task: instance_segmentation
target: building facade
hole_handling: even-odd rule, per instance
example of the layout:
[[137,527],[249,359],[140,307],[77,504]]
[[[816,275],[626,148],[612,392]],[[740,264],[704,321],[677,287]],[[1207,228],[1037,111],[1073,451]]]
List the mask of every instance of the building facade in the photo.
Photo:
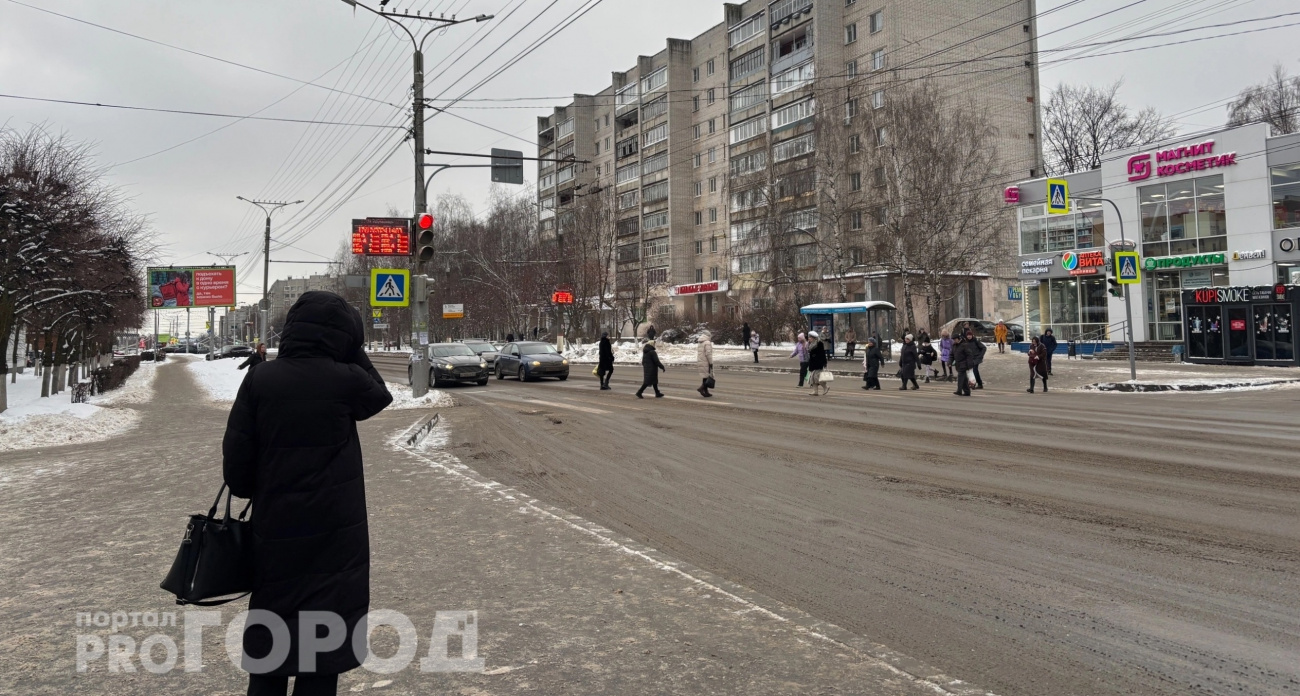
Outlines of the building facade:
[[[1019,285],[1006,288],[1009,296],[1022,296],[1027,333],[1036,335],[1050,326],[1058,337],[1109,335],[1119,341],[1126,317],[1124,300],[1108,293],[1107,275],[1111,254],[1126,241],[1141,257],[1142,280],[1131,288],[1135,340],[1183,343],[1212,324],[1217,331],[1233,326],[1225,321],[1207,321],[1203,311],[1188,313],[1185,298],[1197,290],[1300,285],[1300,135],[1271,137],[1268,125],[1256,124],[1214,132],[1178,137],[1109,155],[1099,169],[1065,176],[1072,199],[1069,215],[1049,215],[1045,209],[1046,183],[1042,178],[1021,183],[1017,220],[1020,242]],[[1291,326],[1290,314],[1265,322],[1265,326]]]
[[309,291],[326,291],[338,293],[339,289],[339,280],[336,276],[328,275],[313,275],[308,277],[280,279],[273,282],[268,297],[270,301],[270,318],[274,326],[278,329],[280,325],[280,321],[301,295]]
[[[610,212],[615,282],[620,298],[647,297],[655,307],[668,307],[706,319],[722,312],[733,315],[761,305],[772,292],[772,254],[755,232],[766,201],[755,201],[752,181],[781,166],[780,192],[796,203],[786,216],[808,243],[792,245],[787,258],[800,282],[810,280],[827,299],[845,289],[841,281],[821,283],[824,255],[813,236],[827,233],[817,214],[819,180],[829,177],[865,177],[848,161],[836,171],[819,171],[813,121],[820,112],[834,113],[847,126],[861,109],[881,108],[894,85],[926,76],[947,93],[990,114],[1004,171],[1013,179],[1042,173],[1038,143],[1035,3],[968,0],[958,3],[928,0],[753,0],[721,6],[724,21],[691,40],[669,39],[663,52],[638,58],[633,68],[613,72],[610,84],[595,94],[580,95],[537,122],[540,158],[538,174],[539,225],[543,236],[561,239],[582,221],[583,196],[599,197]],[[896,284],[872,271],[870,257],[855,258],[845,300],[893,299]],[[1019,308],[1018,302],[994,296],[988,283],[957,311],[991,318]],[[970,60],[979,70],[959,67]]]

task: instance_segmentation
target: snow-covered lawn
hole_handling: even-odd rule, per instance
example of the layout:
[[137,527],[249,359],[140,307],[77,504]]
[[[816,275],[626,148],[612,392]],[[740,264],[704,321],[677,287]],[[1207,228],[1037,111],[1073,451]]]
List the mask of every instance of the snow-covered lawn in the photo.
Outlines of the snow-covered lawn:
[[[180,360],[185,360],[188,368],[196,380],[212,401],[227,403],[233,402],[237,395],[239,387],[248,370],[237,370],[238,365],[242,362],[229,359],[209,361],[191,356],[180,356]],[[430,390],[426,396],[418,400],[411,398],[411,389],[409,385],[387,382],[387,386],[395,401],[387,409],[405,409],[432,408],[450,405],[450,400],[441,390]]]
[[136,427],[142,417],[137,410],[111,407],[148,401],[153,394],[154,364],[144,365],[118,389],[93,398],[91,403],[71,404],[71,390],[45,398],[40,397],[41,379],[28,370],[18,376],[17,383],[6,383],[9,409],[0,414],[0,451],[18,450],[61,445],[89,443],[108,439]]
[[[663,364],[696,364],[697,348],[695,344],[673,344],[657,342],[655,347]],[[599,352],[598,343],[571,346],[564,354],[573,364],[594,364],[598,362]],[[639,342],[620,342],[613,345],[616,363],[641,363],[643,344]],[[740,361],[751,357],[751,353],[738,346],[714,344],[714,363],[723,362]],[[766,346],[762,353],[768,353]]]

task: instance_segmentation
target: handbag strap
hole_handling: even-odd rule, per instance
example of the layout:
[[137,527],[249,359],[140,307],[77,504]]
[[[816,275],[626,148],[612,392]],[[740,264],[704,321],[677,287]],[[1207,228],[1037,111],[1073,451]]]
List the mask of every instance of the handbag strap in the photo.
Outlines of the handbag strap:
[[[226,492],[227,485],[224,481],[209,511],[208,516],[210,518],[215,518],[218,506],[220,503],[222,495]],[[229,515],[229,501],[227,498],[227,518]]]
[[[216,498],[208,514],[209,519],[216,519],[216,512],[221,500],[222,495],[226,493],[226,500],[224,516],[221,522],[222,527],[231,520],[231,511],[233,492],[228,491],[228,486],[223,482]],[[239,514],[237,519],[243,521],[247,519],[247,515],[252,503],[250,498]]]
[[234,597],[224,599],[196,601],[187,601],[179,598],[175,601],[177,605],[189,605],[205,607],[219,606],[225,604],[242,599],[249,596],[252,592],[246,592]]

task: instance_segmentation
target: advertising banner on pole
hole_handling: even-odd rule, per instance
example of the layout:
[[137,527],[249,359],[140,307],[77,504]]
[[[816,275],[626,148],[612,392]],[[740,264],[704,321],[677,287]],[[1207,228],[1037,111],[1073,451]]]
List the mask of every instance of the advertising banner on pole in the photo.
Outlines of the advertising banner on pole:
[[236,303],[235,267],[149,267],[147,271],[150,298],[149,305],[151,309],[164,309],[202,307],[233,307]]

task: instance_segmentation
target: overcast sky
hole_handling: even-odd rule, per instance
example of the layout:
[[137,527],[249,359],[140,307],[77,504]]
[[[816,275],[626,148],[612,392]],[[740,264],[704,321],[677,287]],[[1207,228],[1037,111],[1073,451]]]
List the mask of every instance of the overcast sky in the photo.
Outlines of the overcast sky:
[[[401,123],[411,79],[409,41],[363,10],[355,12],[340,0],[113,0],[0,0],[0,94],[227,114],[364,124],[359,126],[315,125],[122,110],[0,98],[0,124],[22,129],[38,122],[96,144],[98,161],[152,220],[159,234],[158,263],[182,265],[215,263],[209,252],[250,252],[240,259],[240,301],[254,301],[261,294],[261,213],[234,197],[307,201],[276,216],[275,237],[292,246],[273,251],[272,258],[321,261],[333,256],[355,216],[383,215],[390,205],[409,212],[412,198],[411,151],[393,125]],[[430,121],[428,148],[481,153],[500,146],[531,154],[535,119],[573,92],[593,93],[608,84],[610,71],[632,67],[638,54],[655,54],[669,37],[690,38],[722,20],[722,2],[713,0],[600,0],[598,5],[536,51],[468,96],[472,99],[547,97],[554,100],[464,102],[453,113],[478,124],[444,114]],[[1245,84],[1260,81],[1278,61],[1300,73],[1300,25],[1173,46],[1168,44],[1190,38],[1300,22],[1299,15],[1093,49],[1095,53],[1160,45],[1151,50],[1042,65],[1044,92],[1057,83],[1104,83],[1123,76],[1122,98],[1133,107],[1153,106],[1176,117],[1186,132],[1218,126],[1225,120],[1223,104]],[[464,15],[497,14],[496,21],[450,27],[426,47],[427,97],[459,96],[532,42],[594,0],[393,0],[392,6]],[[1041,49],[1300,12],[1297,0],[1084,0],[1058,11],[1068,0],[1039,0]],[[456,192],[480,208],[489,192],[486,170],[451,170],[436,177],[430,195]],[[272,264],[271,278],[325,271],[326,266]],[[208,55],[198,56],[28,7],[24,4]],[[1043,62],[1075,54],[1043,55]]]

